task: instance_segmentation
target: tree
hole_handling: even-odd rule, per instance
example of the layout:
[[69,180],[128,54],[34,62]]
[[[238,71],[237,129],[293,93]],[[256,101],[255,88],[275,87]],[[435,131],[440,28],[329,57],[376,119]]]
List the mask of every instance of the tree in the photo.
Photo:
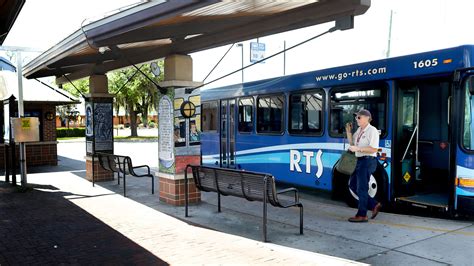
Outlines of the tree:
[[61,122],[61,126],[67,126],[68,129],[71,121],[75,123],[77,122],[79,116],[79,112],[74,104],[70,104],[68,105],[58,106],[57,109]]
[[[61,126],[66,126],[69,128],[70,121],[76,122],[79,116],[79,112],[77,109],[75,104],[68,104],[70,105],[58,106],[56,109],[59,114],[61,122]],[[73,84],[67,83],[63,85],[63,89],[77,97],[81,97],[81,93],[86,95],[89,91],[89,82],[87,78],[78,80],[74,81],[73,80]]]
[[73,95],[77,97],[81,97],[81,93],[84,94],[90,93],[89,92],[89,82],[88,78],[84,78],[84,79],[77,80],[72,82],[74,84],[68,83],[63,84],[63,89],[67,91]]
[[[141,115],[142,121],[146,126],[148,123],[148,114],[154,107],[157,100],[157,88],[150,79],[157,83],[164,78],[162,74],[158,77],[154,77],[151,72],[149,64],[144,64],[139,67],[143,73],[147,75],[147,78],[140,72],[136,73],[137,70],[133,67],[130,67],[116,71],[110,74],[110,82],[109,86],[110,92],[115,94],[115,107],[117,111],[121,105],[125,108],[130,117],[130,122],[131,136],[134,137],[138,136],[137,131],[137,118],[140,113]],[[161,69],[163,68],[163,61],[159,61],[158,63]]]
[[[145,74],[149,74],[148,78],[141,74],[136,76],[134,81],[136,88],[142,92],[140,96],[141,96],[140,105],[139,105],[142,123],[147,127],[148,125],[148,115],[150,111],[154,110],[158,100],[157,88],[149,78],[151,78],[156,82],[161,81],[164,79],[162,70],[159,77],[154,77],[151,71],[150,64],[145,64],[140,68]],[[158,61],[158,66],[163,70],[163,60]]]

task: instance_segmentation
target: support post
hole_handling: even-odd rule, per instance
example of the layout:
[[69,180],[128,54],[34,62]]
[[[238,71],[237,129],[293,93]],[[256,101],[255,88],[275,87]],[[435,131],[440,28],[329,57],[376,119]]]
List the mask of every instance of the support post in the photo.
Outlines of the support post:
[[93,186],[96,182],[113,180],[114,176],[112,172],[106,170],[101,168],[98,158],[95,154],[100,152],[113,154],[113,95],[108,93],[108,81],[106,75],[94,75],[89,77],[90,94],[85,96],[86,114],[86,179],[93,182]]
[[[195,188],[194,180],[185,178],[187,165],[200,165],[200,148],[199,141],[191,140],[190,135],[191,128],[190,123],[193,123],[193,129],[197,127],[200,132],[200,120],[195,115],[189,119],[184,118],[179,111],[175,111],[176,107],[179,107],[182,101],[192,101],[196,106],[200,106],[199,94],[199,90],[187,90],[202,84],[192,81],[192,58],[187,55],[171,55],[165,58],[165,68],[164,72],[165,80],[159,84],[164,89],[159,94],[158,114],[159,144],[158,150],[159,158],[159,170],[156,174],[159,178],[159,197],[160,201],[173,205],[181,206],[200,201],[200,192]],[[200,109],[195,114],[200,115]]]
[[[16,54],[17,60],[17,65],[18,87],[18,116],[19,118],[24,117],[24,112],[23,93],[22,78],[23,80],[22,71],[22,59],[21,52],[17,50]],[[20,162],[21,180],[21,184],[22,186],[26,186],[27,182],[27,172],[26,151],[26,147],[24,142],[20,142],[19,144],[20,148]]]

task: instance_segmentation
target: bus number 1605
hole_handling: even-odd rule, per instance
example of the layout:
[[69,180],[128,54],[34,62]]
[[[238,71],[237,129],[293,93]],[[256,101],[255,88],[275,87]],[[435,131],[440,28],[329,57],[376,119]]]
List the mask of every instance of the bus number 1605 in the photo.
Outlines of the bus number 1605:
[[431,59],[415,61],[413,63],[414,69],[430,67],[434,67],[438,65],[438,59],[436,58],[432,59]]

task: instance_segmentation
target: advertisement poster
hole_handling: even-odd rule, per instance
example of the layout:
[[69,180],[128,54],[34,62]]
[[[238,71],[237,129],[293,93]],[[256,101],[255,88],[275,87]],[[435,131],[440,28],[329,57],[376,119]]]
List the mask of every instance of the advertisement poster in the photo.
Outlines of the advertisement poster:
[[85,133],[87,137],[89,137],[93,136],[93,121],[92,114],[93,112],[91,103],[86,103],[85,112],[86,110],[86,131]]
[[94,118],[92,124],[94,129],[95,147],[95,152],[109,152],[113,151],[113,114],[112,103],[94,103]]
[[172,100],[169,96],[165,95],[159,101],[158,111],[159,131],[159,171],[165,173],[174,174],[174,168],[172,167],[174,164],[174,133],[173,104]]

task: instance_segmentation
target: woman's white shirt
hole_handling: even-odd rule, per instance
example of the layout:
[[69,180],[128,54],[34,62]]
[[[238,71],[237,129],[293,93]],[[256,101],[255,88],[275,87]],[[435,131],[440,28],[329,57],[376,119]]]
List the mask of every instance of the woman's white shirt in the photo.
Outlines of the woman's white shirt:
[[[361,127],[359,127],[353,136],[354,145],[358,147],[362,148],[370,146],[370,147],[378,149],[379,147],[379,132],[375,127],[370,124],[369,123],[363,131],[362,131]],[[365,153],[357,152],[355,153],[356,157],[368,156],[372,156],[376,157],[376,152],[371,154]]]

